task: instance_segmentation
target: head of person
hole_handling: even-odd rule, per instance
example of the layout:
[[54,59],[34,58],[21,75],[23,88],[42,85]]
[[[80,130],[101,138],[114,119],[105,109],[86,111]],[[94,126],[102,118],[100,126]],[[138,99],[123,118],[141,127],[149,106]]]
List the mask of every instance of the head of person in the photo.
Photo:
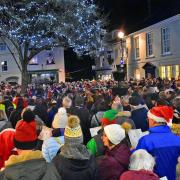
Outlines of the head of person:
[[141,105],[141,100],[139,96],[133,96],[129,98],[129,103],[132,109],[134,109],[140,105]]
[[22,116],[22,120],[18,121],[17,125],[16,126],[14,140],[15,147],[19,150],[19,152],[23,150],[33,150],[36,146],[38,137],[37,134],[36,123],[34,119],[35,117],[33,113],[30,109],[26,108],[25,108],[22,113],[21,116]]
[[172,89],[169,89],[165,90],[165,95],[167,100],[172,100],[175,96],[175,91]]
[[68,108],[70,108],[72,104],[72,100],[67,96],[63,98],[62,103],[63,107]]
[[84,105],[84,101],[86,101],[83,99],[85,98],[79,95],[77,97],[76,95],[75,102],[75,106],[83,106]]
[[102,137],[103,142],[104,146],[108,148],[110,150],[116,146],[117,145],[121,143],[123,139],[124,141],[125,137],[125,131],[120,125],[116,124],[110,124],[112,125],[105,126],[104,129],[104,133]]
[[116,123],[116,117],[118,113],[118,111],[114,109],[110,109],[112,110],[105,111],[101,120],[101,126],[103,127],[107,125],[114,124]]
[[174,112],[172,107],[166,106],[157,106],[155,107],[154,107],[150,110],[149,110],[147,115],[148,117],[149,126],[150,128],[156,126],[162,125],[166,125],[171,123],[173,118],[173,114]]
[[140,170],[153,171],[155,163],[155,161],[154,157],[145,150],[141,149],[140,149],[136,151],[131,155],[130,160],[129,168],[130,170],[134,170],[138,171]]

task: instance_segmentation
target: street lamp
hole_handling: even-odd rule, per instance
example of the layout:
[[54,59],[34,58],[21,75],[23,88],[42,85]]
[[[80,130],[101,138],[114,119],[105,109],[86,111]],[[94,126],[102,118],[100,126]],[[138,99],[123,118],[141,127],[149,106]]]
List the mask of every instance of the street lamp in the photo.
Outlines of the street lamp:
[[123,39],[124,37],[124,32],[120,31],[118,33],[118,37],[119,39]]

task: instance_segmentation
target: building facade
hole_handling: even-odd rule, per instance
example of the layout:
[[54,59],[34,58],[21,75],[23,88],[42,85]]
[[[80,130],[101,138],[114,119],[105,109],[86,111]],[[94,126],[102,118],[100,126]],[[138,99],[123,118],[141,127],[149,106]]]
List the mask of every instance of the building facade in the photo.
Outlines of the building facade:
[[177,79],[180,74],[180,18],[179,14],[155,24],[143,29],[128,35],[126,38],[126,46],[128,51],[127,70],[127,74],[128,78],[133,77],[137,79],[141,79],[143,77],[158,77],[171,79],[172,77]]
[[115,66],[122,64],[126,64],[127,60],[127,54],[126,47],[125,38],[121,39],[118,39],[118,34],[119,30],[115,30],[111,32],[106,34],[102,41],[101,48],[99,52],[98,50],[97,57],[95,63],[95,69],[96,78],[104,80],[113,79],[113,72],[117,70],[117,67]]
[[[29,79],[33,82],[37,83],[42,82],[46,82],[50,81],[57,82],[65,81],[65,76],[64,55],[64,49],[62,48],[54,48],[53,50],[47,51],[43,51],[34,57],[30,62],[28,66]],[[16,82],[20,84],[21,82],[21,74],[19,69],[17,65],[18,61],[18,56],[15,50],[11,45],[10,42],[6,41],[6,43],[0,41],[0,81],[11,82]],[[8,47],[10,48],[14,55],[15,56],[13,57],[11,52],[9,51]],[[17,60],[17,64],[14,58],[15,57]]]

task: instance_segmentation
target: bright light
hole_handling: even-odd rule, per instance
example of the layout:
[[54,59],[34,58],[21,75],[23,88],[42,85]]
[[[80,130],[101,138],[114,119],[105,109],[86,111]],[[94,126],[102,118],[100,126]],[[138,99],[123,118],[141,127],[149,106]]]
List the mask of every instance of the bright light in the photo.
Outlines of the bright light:
[[119,33],[118,31],[118,38],[122,39],[123,37],[124,39],[124,32],[120,31]]
[[0,63],[2,64],[0,65],[4,65],[4,61]]

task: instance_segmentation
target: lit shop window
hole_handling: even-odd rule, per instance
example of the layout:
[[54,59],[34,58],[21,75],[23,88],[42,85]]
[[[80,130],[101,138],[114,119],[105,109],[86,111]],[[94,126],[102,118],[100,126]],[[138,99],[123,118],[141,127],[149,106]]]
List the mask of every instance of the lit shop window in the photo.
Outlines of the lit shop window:
[[165,66],[161,66],[159,69],[159,76],[163,79],[167,78],[166,77],[166,67]]
[[175,65],[175,71],[176,69],[175,73],[175,77],[177,80],[180,74],[179,69],[179,65]]
[[172,78],[172,66],[167,66],[167,78],[170,79]]

